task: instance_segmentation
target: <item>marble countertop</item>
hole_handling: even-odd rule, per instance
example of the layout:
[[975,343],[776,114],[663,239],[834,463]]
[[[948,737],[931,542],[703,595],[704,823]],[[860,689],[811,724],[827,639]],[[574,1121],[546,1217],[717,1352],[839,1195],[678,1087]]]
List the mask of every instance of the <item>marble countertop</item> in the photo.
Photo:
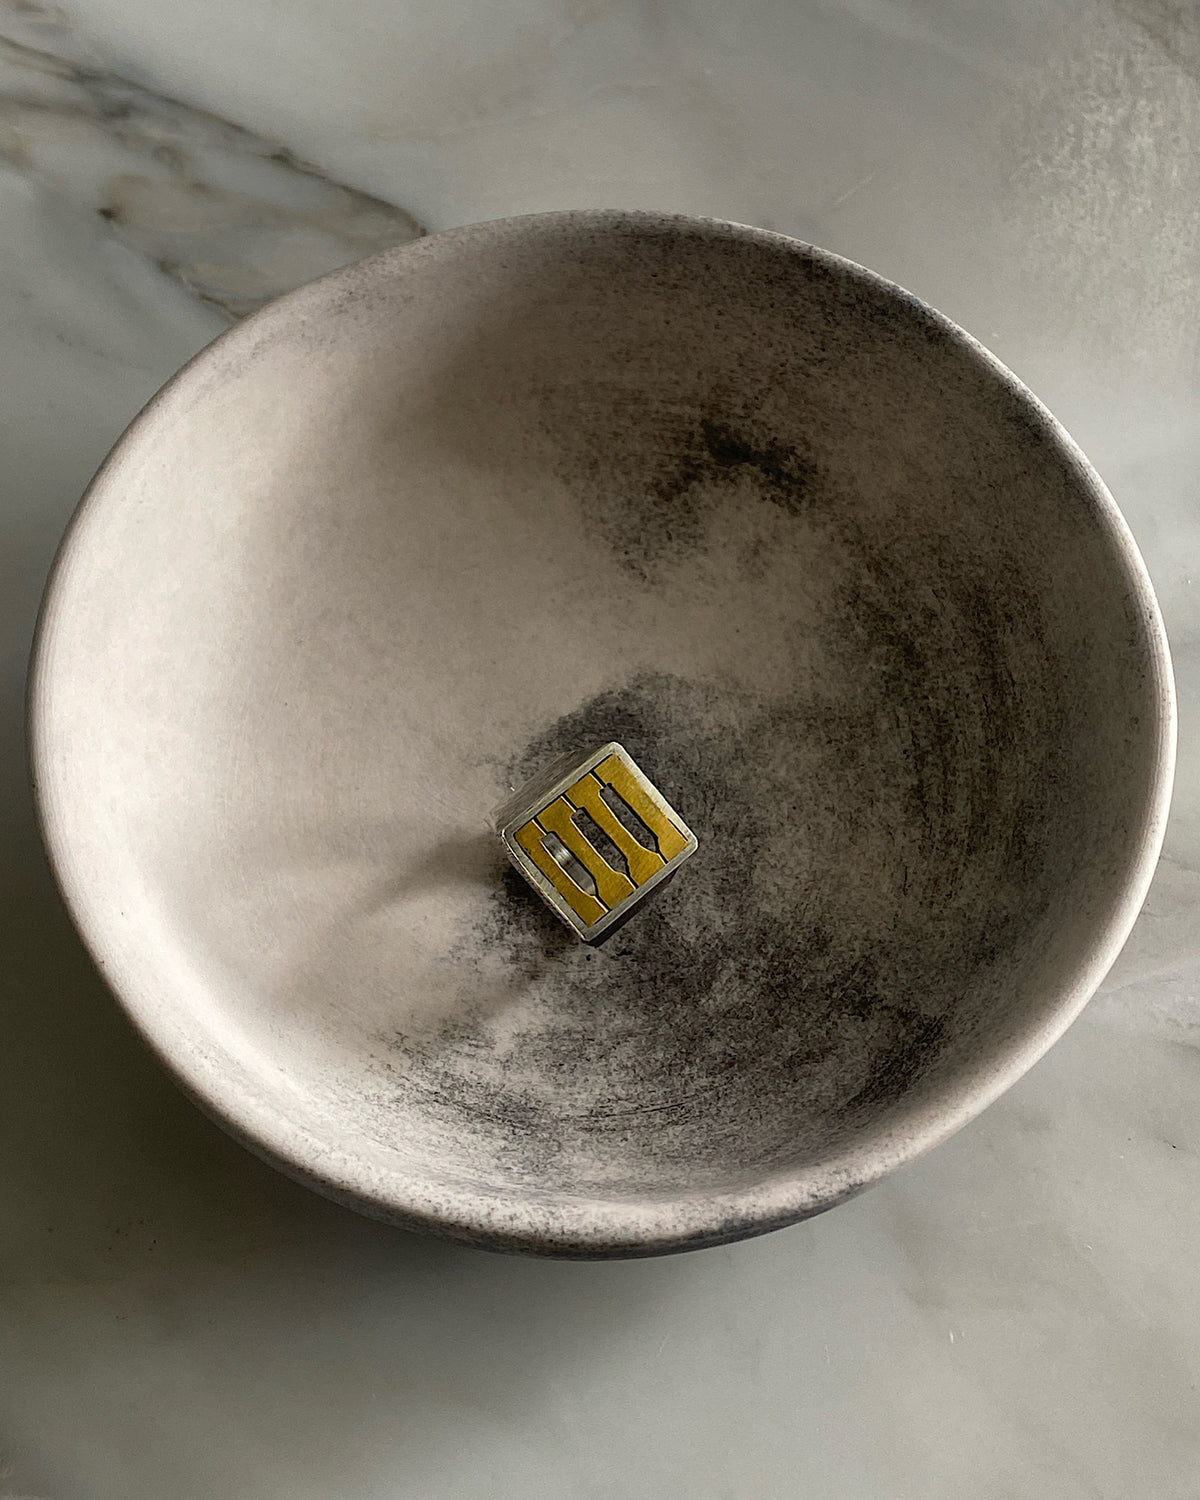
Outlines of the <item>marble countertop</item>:
[[[0,831],[0,928],[5,974],[0,1075],[0,1493],[4,1500],[609,1500],[1195,1500],[1200,1487],[1200,867],[1200,342],[1200,11],[1172,0],[611,0],[363,0],[353,8],[318,0],[73,0],[64,9],[0,0]],[[91,970],[45,873],[26,789],[21,700],[34,612],[57,539],[90,472],[146,397],[231,318],[320,271],[421,232],[506,213],[585,205],[673,208],[734,218],[798,235],[863,262],[932,302],[990,345],[1066,423],[1117,495],[1156,579],[1176,658],[1182,737],[1173,819],[1154,887],[1130,945],[1083,1019],[1027,1078],[946,1147],[830,1215],[750,1243],[649,1263],[573,1264],[502,1258],[400,1234],[331,1206],[264,1168],[200,1117],[144,1052]]]

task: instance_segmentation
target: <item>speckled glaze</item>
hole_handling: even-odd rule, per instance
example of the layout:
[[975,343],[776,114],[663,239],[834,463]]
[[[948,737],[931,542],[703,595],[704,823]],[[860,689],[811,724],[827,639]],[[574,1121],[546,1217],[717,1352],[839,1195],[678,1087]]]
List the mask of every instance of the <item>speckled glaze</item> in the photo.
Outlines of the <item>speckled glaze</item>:
[[[957,1130],[1030,1066],[1082,1008],[1130,931],[1160,846],[1174,758],[1173,693],[1165,638],[1142,562],[1114,503],[1075,446],[1022,386],[968,336],[904,292],[843,260],[773,234],[713,221],[584,211],[473,225],[376,256],[277,301],[205,350],[135,421],[92,485],[65,544],[45,604],[32,685],[33,758],[48,848],[69,903],[98,963],[149,1042],[203,1107],[283,1169],[365,1212],[495,1247],[584,1256],[662,1253],[758,1233],[828,1208]],[[555,757],[619,739],[697,833],[701,847],[678,880],[599,952],[579,944],[510,868],[487,820],[493,807]]]

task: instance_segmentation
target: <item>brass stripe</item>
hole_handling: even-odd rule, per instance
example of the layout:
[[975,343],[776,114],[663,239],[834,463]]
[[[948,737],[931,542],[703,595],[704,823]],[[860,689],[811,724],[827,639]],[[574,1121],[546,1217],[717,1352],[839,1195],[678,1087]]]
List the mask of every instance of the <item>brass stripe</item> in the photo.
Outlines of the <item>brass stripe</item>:
[[600,899],[610,911],[635,891],[635,887],[631,880],[622,873],[613,869],[587,839],[572,817],[573,809],[567,800],[560,796],[539,813],[537,820],[544,829],[557,835],[594,878]]
[[610,755],[594,768],[594,775],[612,787],[655,835],[663,861],[668,862],[688,847],[688,841],[664,811],[650,783],[615,753]]
[[610,839],[627,861],[630,875],[636,886],[640,886],[664,866],[665,861],[658,853],[642,845],[617,817],[601,794],[601,784],[594,775],[588,774],[572,785],[565,795],[575,807],[587,812]]
[[536,820],[532,820],[516,831],[514,836],[518,844],[580,918],[590,927],[606,914],[607,908],[590,893],[582,889],[550,854],[543,842],[543,830]]

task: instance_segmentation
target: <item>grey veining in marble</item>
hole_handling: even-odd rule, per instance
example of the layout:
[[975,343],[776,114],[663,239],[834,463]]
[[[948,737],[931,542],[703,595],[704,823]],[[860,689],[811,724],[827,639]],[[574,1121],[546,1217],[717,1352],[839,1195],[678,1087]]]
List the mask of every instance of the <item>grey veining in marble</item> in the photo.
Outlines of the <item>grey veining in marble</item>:
[[29,179],[46,184],[59,198],[100,215],[120,240],[198,296],[232,316],[241,315],[310,278],[383,247],[412,239],[423,231],[405,210],[336,182],[280,145],[107,69],[93,47],[55,10],[4,0],[0,8],[0,159]]
[[1200,494],[1199,84],[1191,9],[1149,0],[833,0],[717,6],[458,0],[449,8],[364,3],[352,27],[329,0],[72,0],[70,24],[96,38],[105,69],[243,126],[436,228],[513,211],[592,204],[674,208],[759,222],[815,239],[910,286],[990,344],[1064,420],[1114,492],[1146,556],[1170,629],[1180,700],[1180,769],[1165,853],[1140,922],[1108,982],[1073,1029],[1020,1084],[945,1148],[838,1212],[760,1241],[665,1262],[591,1266],[519,1262],[407,1238],[338,1210],[259,1165],[200,1118],[141,1050],[83,957],[37,853],[21,751],[21,693],[32,618],[55,543],[90,473],[139,405],[226,320],[96,215],[97,190],[75,199],[9,162],[0,171],[0,1005],[0,1495],[48,1500],[465,1500],[518,1494],[534,1500],[1014,1500],[1195,1500],[1200,1462],[1200,923]]

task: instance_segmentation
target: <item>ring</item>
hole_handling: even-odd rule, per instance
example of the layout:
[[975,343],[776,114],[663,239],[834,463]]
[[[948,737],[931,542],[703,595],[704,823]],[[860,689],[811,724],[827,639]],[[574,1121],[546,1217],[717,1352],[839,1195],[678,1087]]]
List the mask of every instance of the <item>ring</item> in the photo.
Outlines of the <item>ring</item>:
[[593,946],[612,934],[655,889],[659,889],[696,850],[699,841],[620,743],[608,742],[581,760],[573,756],[559,758],[519,791],[494,815],[498,831],[510,860],[553,911],[586,943]]

